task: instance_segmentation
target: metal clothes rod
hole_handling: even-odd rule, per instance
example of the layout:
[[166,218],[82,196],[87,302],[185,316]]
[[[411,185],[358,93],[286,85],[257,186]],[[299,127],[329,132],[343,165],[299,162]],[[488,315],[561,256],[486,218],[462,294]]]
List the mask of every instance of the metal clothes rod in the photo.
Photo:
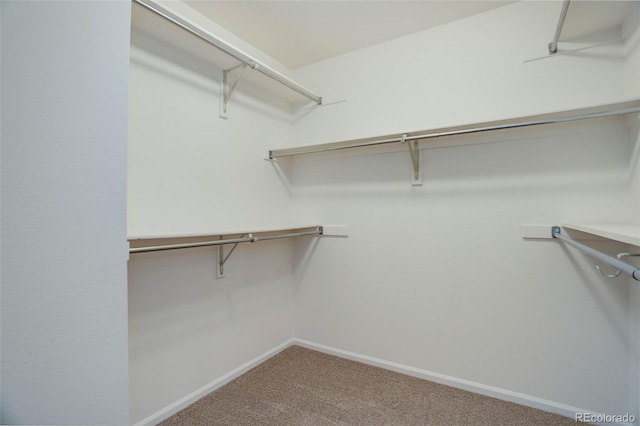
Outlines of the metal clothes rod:
[[217,240],[202,242],[194,243],[172,244],[168,245],[152,246],[144,247],[130,248],[129,252],[131,253],[150,252],[168,250],[181,249],[197,247],[213,246],[227,244],[231,244],[247,242],[253,242],[253,238],[249,237],[244,238],[240,238],[224,240]]
[[552,227],[552,236],[582,251],[588,255],[630,276],[640,282],[640,269],[613,257],[607,255],[569,238],[561,234],[560,227]]
[[134,2],[158,15],[199,38],[252,68],[256,70],[318,104],[322,104],[322,98],[295,82],[281,74],[275,70],[240,51],[224,41],[178,16],[157,7],[144,0],[131,0]]
[[295,233],[291,233],[282,235],[266,236],[262,236],[254,237],[254,242],[279,239],[287,238],[291,238],[303,236],[318,235],[322,235],[323,231],[321,226],[319,229],[312,231],[308,231]]
[[566,17],[570,2],[570,0],[564,0],[562,7],[561,12],[553,40],[548,46],[549,52],[551,54],[556,54],[558,51],[558,43],[562,30]]
[[267,236],[259,236],[255,237],[251,235],[247,237],[222,240],[216,240],[201,242],[188,243],[153,246],[130,248],[128,252],[133,253],[150,252],[198,247],[215,246],[229,244],[233,244],[249,242],[254,243],[254,242],[278,239],[287,238],[291,238],[303,236],[318,235],[322,235],[323,233],[322,227],[318,227],[316,230],[308,231]]
[[631,113],[640,112],[640,107],[631,107],[608,111],[580,114],[569,116],[520,122],[508,124],[496,125],[434,133],[429,133],[410,136],[385,139],[361,141],[355,141],[352,143],[335,143],[340,146],[317,145],[306,147],[292,148],[269,151],[269,158],[273,159],[281,157],[332,151],[362,147],[429,139],[449,136],[462,135],[500,130],[568,122],[582,120],[605,117],[620,115]]

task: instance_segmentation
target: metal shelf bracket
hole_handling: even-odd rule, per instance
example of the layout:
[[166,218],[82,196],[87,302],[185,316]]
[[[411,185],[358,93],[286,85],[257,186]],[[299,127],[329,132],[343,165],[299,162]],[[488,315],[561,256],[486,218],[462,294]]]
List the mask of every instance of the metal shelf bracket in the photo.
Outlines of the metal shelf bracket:
[[406,139],[408,136],[407,134],[403,134],[401,138],[401,143],[407,143],[412,163],[413,174],[412,175],[412,186],[422,186],[422,179],[419,160],[419,149],[418,140],[411,140],[407,141]]
[[[224,256],[224,245],[217,245],[217,278],[224,278],[225,276],[224,269],[224,265],[228,259],[237,247],[240,242],[236,242],[232,247],[228,253]],[[248,237],[252,243],[256,241],[256,239],[252,234],[248,234]],[[240,239],[244,238],[246,234],[241,234]],[[222,236],[218,239],[223,240]]]
[[553,40],[553,41],[548,44],[549,55],[553,55],[558,53],[558,44],[559,40],[564,24],[569,6],[571,0],[564,0],[563,3],[560,16],[557,25]]
[[[228,119],[227,110],[228,103],[232,95],[235,90],[237,85],[241,79],[247,67],[248,64],[242,63],[227,70],[223,70],[223,77],[221,85],[221,92],[222,96],[220,98],[221,102],[220,109],[220,118]],[[230,85],[229,78],[229,74],[237,69],[241,69],[238,75],[234,81]]]

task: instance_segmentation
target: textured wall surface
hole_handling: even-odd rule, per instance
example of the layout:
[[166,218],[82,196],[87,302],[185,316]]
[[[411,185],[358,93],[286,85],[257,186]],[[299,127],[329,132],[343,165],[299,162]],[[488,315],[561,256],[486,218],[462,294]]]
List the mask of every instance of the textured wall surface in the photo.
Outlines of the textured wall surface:
[[128,424],[128,416],[126,179],[127,96],[130,7],[129,2],[24,2],[2,1],[2,273],[2,311],[1,326],[2,348],[2,424]]

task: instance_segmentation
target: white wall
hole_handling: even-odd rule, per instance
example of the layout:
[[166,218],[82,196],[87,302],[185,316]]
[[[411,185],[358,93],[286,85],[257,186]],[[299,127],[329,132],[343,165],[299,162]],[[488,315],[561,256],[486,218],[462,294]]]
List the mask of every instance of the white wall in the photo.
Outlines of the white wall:
[[[291,139],[291,104],[241,82],[230,103],[228,121],[218,118],[220,70],[201,59],[133,29],[130,70],[128,169],[128,231],[131,236],[212,233],[230,229],[251,230],[291,222],[290,193],[271,163],[262,159],[268,148]],[[182,406],[193,392],[210,390],[228,373],[293,337],[292,243],[283,240],[239,246],[225,265],[226,278],[216,279],[216,251],[214,247],[132,255],[129,264],[129,314],[131,385],[131,422],[154,423],[170,414],[175,405]]]
[[[0,221],[0,321],[2,317],[2,261],[1,263],[2,255],[2,227]],[[2,413],[2,337],[2,327],[0,323],[0,412]],[[2,68],[0,65],[0,145],[2,140],[2,90]],[[1,144],[0,147],[0,189],[1,187],[2,177]],[[2,32],[0,29],[0,62],[2,57]],[[2,7],[0,7],[0,22],[2,22]],[[0,212],[1,210],[2,201],[0,195]],[[2,422],[1,413],[0,415],[0,423]]]
[[[625,89],[631,96],[640,97],[640,3],[634,2],[635,8],[628,16],[622,31],[625,41]],[[630,327],[632,335],[631,344],[634,355],[631,367],[631,376],[637,378],[633,385],[630,395],[633,399],[631,405],[634,412],[640,412],[640,293],[640,287],[637,282],[629,277],[629,283],[631,290],[630,304],[631,308]],[[640,222],[640,119],[637,117],[628,121],[631,149],[633,153],[630,158],[629,173],[630,198],[633,203],[633,210],[636,223]],[[628,251],[638,252],[637,248],[630,247]],[[635,264],[640,265],[636,259]]]
[[[352,228],[348,240],[325,240],[309,255],[304,247],[296,248],[295,336],[308,341],[542,399],[556,406],[623,414],[637,409],[628,394],[637,399],[636,378],[631,376],[629,281],[609,281],[597,275],[589,259],[551,240],[526,241],[521,238],[520,224],[556,224],[573,221],[636,221],[637,209],[629,194],[629,158],[637,153],[629,145],[629,131],[623,119],[616,118],[534,129],[500,132],[422,144],[423,187],[410,187],[410,155],[403,149],[368,149],[342,153],[298,157],[291,162],[294,214],[324,223],[347,223]],[[300,116],[295,124],[296,143],[319,143],[497,119],[612,102],[638,95],[626,91],[623,42],[611,44],[573,54],[523,63],[523,59],[544,56],[549,36],[555,28],[560,2],[523,2],[299,69],[295,76],[330,99],[347,100]],[[619,246],[593,241],[600,250],[619,250]]]
[[253,95],[239,87],[229,105],[229,120],[218,118],[219,70],[148,36],[134,34],[130,70],[130,123],[128,153],[128,234],[134,236],[193,234],[268,226],[275,223],[288,223],[290,219],[288,188],[282,186],[272,164],[262,159],[269,147],[291,138],[291,106],[272,98],[270,103],[261,99],[259,89],[253,88]]
[[[347,100],[298,114],[292,127],[288,104],[244,84],[233,97],[229,121],[217,119],[220,70],[164,42],[133,31],[130,70],[130,120],[128,154],[128,235],[205,234],[297,220],[352,225],[349,239],[324,239],[319,244],[279,242],[239,247],[227,264],[227,278],[215,280],[214,248],[134,255],[129,262],[129,313],[132,423],[161,419],[193,392],[209,389],[227,373],[295,336],[309,341],[551,401],[555,404],[611,413],[633,410],[637,391],[629,336],[634,330],[628,282],[610,282],[593,273],[590,261],[553,241],[525,241],[520,238],[520,223],[552,224],[584,220],[633,220],[638,205],[629,195],[629,158],[635,157],[624,121],[616,118],[543,129],[496,133],[422,145],[423,187],[409,186],[409,154],[401,149],[371,149],[348,153],[303,157],[274,166],[255,154],[293,143],[317,143],[533,114],[628,99],[633,70],[621,42],[558,57],[522,62],[546,56],[546,46],[556,24],[560,2],[520,3],[297,70],[296,77],[322,94],[326,101]],[[593,241],[601,250],[618,248]],[[193,12],[188,17],[208,25]],[[187,12],[179,3],[170,6]]]
[[[631,316],[630,316],[631,350],[634,355],[632,359],[631,368],[631,377],[638,379],[632,383],[632,388],[630,394],[633,399],[632,406],[635,412],[640,412],[640,286],[638,282],[631,278],[628,279],[631,292],[630,297]],[[627,121],[630,137],[630,150],[632,150],[632,154],[629,161],[629,177],[630,199],[633,204],[632,207],[633,217],[635,217],[636,223],[640,222],[640,116],[637,116]],[[626,258],[630,262],[640,267],[640,258]],[[637,247],[628,247],[627,252],[636,253],[640,252]]]
[[626,20],[622,28],[622,34],[625,41],[625,92],[627,96],[634,97],[640,96],[640,6],[637,2],[633,2],[634,7],[628,15]]
[[126,424],[128,420],[128,393],[125,175],[126,171],[127,79],[130,9],[129,2],[1,2],[2,13],[2,311],[2,413],[0,421],[4,424]]
[[[625,77],[625,93],[630,97],[640,98],[640,3],[634,2],[634,8],[627,18],[623,27],[622,33],[625,41],[625,61],[624,65]],[[637,126],[637,121],[629,121],[632,149],[636,151],[630,160],[630,175],[631,193],[637,221],[640,221],[640,153],[636,152],[640,149],[640,143],[638,139],[639,130]]]
[[309,144],[427,129],[542,113],[628,99],[629,94],[625,92],[624,53],[622,43],[609,44],[549,58],[547,47],[549,35],[554,33],[561,2],[525,1],[364,49],[296,70],[296,77],[300,82],[316,89],[328,103],[339,100],[347,101],[319,108],[312,113],[301,114],[296,123],[296,144]]

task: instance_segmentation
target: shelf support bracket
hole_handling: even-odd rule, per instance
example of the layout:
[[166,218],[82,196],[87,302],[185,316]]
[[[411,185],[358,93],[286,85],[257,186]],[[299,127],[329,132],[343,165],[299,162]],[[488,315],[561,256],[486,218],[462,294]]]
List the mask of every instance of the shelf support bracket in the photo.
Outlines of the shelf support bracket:
[[[243,63],[236,66],[226,70],[223,70],[223,77],[221,85],[221,91],[222,95],[220,99],[221,99],[220,113],[220,118],[227,119],[227,107],[232,95],[235,90],[238,83],[242,78],[245,71],[248,65]],[[229,74],[237,69],[241,69],[236,79],[230,85],[229,78]]]
[[563,3],[560,16],[557,25],[553,40],[553,41],[548,44],[549,55],[553,55],[558,53],[558,44],[559,40],[564,24],[569,6],[571,0],[564,0]]
[[406,139],[408,135],[404,133],[401,138],[401,143],[407,143],[412,163],[413,174],[412,175],[412,186],[422,186],[422,180],[419,159],[419,149],[418,140],[414,140],[408,141]]
[[[217,245],[217,278],[224,278],[225,276],[224,269],[224,265],[228,259],[237,247],[239,243],[235,243],[225,257],[224,252],[224,245]],[[252,234],[248,234],[248,237],[254,242],[255,240]],[[245,237],[246,234],[242,234],[239,238],[241,239]],[[218,239],[223,240],[222,236]]]

